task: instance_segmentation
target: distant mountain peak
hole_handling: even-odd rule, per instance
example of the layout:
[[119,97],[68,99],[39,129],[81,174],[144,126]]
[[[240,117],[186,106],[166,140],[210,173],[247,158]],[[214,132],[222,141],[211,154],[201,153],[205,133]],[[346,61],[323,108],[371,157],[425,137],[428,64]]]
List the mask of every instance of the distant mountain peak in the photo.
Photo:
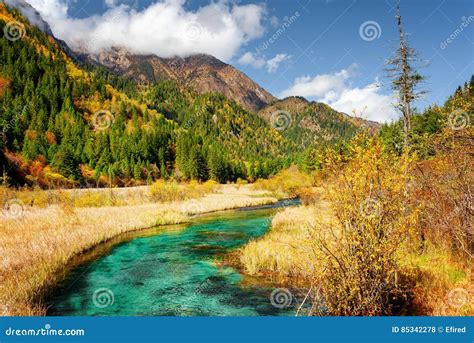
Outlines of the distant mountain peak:
[[140,82],[158,82],[168,80],[174,80],[183,87],[187,87],[198,93],[220,93],[237,103],[249,111],[256,112],[277,99],[246,75],[230,65],[210,55],[204,54],[197,54],[185,57],[162,58],[155,55],[136,55],[118,46],[107,50],[103,50],[96,54],[85,53],[78,48],[77,52],[90,62],[102,65],[128,79],[134,79]]
[[283,99],[275,101],[266,109],[260,112],[261,116],[268,117],[269,113],[268,108],[275,110],[283,110],[294,113],[300,113],[304,112],[313,113],[317,113],[323,111],[328,111],[350,122],[358,128],[365,128],[376,129],[380,128],[381,124],[377,122],[369,120],[359,117],[355,117],[336,110],[324,103],[315,101],[310,101],[301,96],[290,96]]

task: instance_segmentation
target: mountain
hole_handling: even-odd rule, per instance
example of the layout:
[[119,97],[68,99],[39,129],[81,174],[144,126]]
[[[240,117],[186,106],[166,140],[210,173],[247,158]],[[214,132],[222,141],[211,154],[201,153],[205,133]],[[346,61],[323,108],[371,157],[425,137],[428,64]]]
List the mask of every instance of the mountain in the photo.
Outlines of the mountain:
[[108,50],[103,50],[97,54],[89,54],[82,51],[75,51],[87,61],[107,67],[127,79],[133,79],[141,83],[158,82],[169,80],[177,81],[182,87],[188,87],[200,94],[209,93],[219,93],[234,101],[247,110],[254,113],[276,99],[271,94],[253,81],[247,76],[230,65],[225,63],[210,55],[200,54],[187,57],[161,58],[154,55],[135,55],[122,48],[113,48]]
[[13,8],[15,8],[24,16],[28,19],[30,23],[40,29],[41,31],[50,36],[54,36],[53,35],[52,31],[49,25],[42,17],[38,11],[32,6],[24,0],[3,0],[5,4]]
[[[179,180],[215,180],[220,182],[235,181],[239,178],[251,181],[274,174],[291,163],[291,144],[255,113],[247,111],[221,94],[213,93],[201,95],[171,81],[138,85],[134,80],[123,78],[103,68],[77,62],[67,47],[63,47],[54,37],[30,23],[26,17],[0,3],[0,31],[8,30],[12,22],[23,32],[16,40],[3,34],[0,38],[0,124],[2,135],[0,142],[0,174],[7,175],[9,184],[44,187],[101,186],[109,184],[122,186],[143,184],[157,179],[172,178]],[[229,70],[223,63],[209,58],[205,64]],[[186,60],[198,65],[202,63],[192,58]],[[172,70],[164,64],[165,70]]]
[[[311,102],[302,97],[293,97],[295,96],[275,101],[258,112],[259,116],[268,122],[273,126],[280,130],[283,136],[295,143],[302,148],[306,148],[313,145],[334,143],[342,139],[349,139],[355,134],[357,130],[368,128],[374,130],[381,126],[378,123],[352,117],[344,113],[335,110],[326,104],[318,102]],[[281,129],[281,125],[286,126]]]
[[[50,37],[73,59],[77,60],[77,58],[73,52],[66,43],[62,40],[55,37],[53,33],[49,24],[44,20],[39,12],[32,6],[24,0],[2,0],[6,5],[17,10],[28,20],[31,25],[33,25],[40,30],[45,34]],[[4,16],[4,19],[9,17],[8,16]]]
[[[6,34],[0,37],[0,121],[2,132],[0,143],[0,173],[8,175],[8,183],[42,187],[103,186],[112,184],[122,186],[143,184],[158,179],[235,181],[240,178],[250,181],[267,177],[299,161],[300,156],[306,148],[316,145],[323,147],[352,137],[358,129],[357,125],[340,113],[323,104],[309,102],[301,98],[275,99],[247,77],[232,67],[208,55],[198,55],[185,58],[162,59],[155,56],[134,56],[119,48],[97,55],[93,65],[78,59],[83,57],[72,53],[66,44],[55,39],[46,27],[39,29],[17,10],[11,10],[0,2],[0,32],[7,30],[9,23],[20,23],[23,33],[18,39],[9,39]],[[261,111],[247,110],[239,102],[249,108]],[[275,122],[275,112],[280,115]]]

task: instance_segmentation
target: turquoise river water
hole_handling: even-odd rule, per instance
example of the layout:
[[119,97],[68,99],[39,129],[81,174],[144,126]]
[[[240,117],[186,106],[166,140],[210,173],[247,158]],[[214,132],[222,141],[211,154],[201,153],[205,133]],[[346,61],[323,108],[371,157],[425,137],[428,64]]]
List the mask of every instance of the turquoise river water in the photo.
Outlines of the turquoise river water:
[[295,310],[273,307],[270,301],[270,295],[275,286],[267,283],[260,279],[245,277],[234,268],[215,262],[221,257],[244,245],[250,240],[263,235],[269,228],[271,218],[280,206],[296,204],[293,200],[267,207],[223,212],[197,217],[189,224],[156,228],[125,234],[109,242],[78,258],[67,272],[63,281],[46,300],[49,315],[63,315],[92,316],[99,315],[142,316],[232,316],[277,315],[291,315]]

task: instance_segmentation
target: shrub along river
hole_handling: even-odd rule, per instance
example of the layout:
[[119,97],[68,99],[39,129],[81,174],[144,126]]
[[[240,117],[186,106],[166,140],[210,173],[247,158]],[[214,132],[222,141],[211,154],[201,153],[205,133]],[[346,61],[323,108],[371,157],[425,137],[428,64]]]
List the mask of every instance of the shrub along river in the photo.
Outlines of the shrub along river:
[[93,316],[97,315],[124,316],[243,316],[270,315],[291,315],[295,313],[293,306],[283,308],[272,306],[269,296],[276,287],[258,278],[245,277],[235,268],[216,262],[221,257],[243,246],[250,240],[262,236],[270,228],[271,218],[279,207],[297,204],[297,200],[286,200],[270,206],[221,212],[197,217],[189,224],[154,228],[125,234],[92,250],[74,260],[63,280],[46,300],[49,315],[62,315]]

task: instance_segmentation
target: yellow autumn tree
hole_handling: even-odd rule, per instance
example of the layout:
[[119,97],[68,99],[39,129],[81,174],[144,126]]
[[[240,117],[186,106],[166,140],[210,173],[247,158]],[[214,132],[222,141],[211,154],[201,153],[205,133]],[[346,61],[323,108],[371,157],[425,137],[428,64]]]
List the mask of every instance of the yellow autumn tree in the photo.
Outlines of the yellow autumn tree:
[[341,164],[336,157],[328,157],[327,166],[333,169],[334,178],[328,190],[336,220],[330,227],[314,230],[315,240],[323,253],[323,272],[315,277],[314,284],[318,286],[313,303],[322,304],[316,309],[332,315],[388,315],[398,311],[397,306],[404,303],[405,292],[400,286],[396,255],[400,249],[410,247],[417,239],[417,223],[418,211],[407,201],[410,190],[412,157],[406,156],[396,158],[383,150],[382,142],[376,137],[360,135],[354,139],[349,152],[348,162]]

